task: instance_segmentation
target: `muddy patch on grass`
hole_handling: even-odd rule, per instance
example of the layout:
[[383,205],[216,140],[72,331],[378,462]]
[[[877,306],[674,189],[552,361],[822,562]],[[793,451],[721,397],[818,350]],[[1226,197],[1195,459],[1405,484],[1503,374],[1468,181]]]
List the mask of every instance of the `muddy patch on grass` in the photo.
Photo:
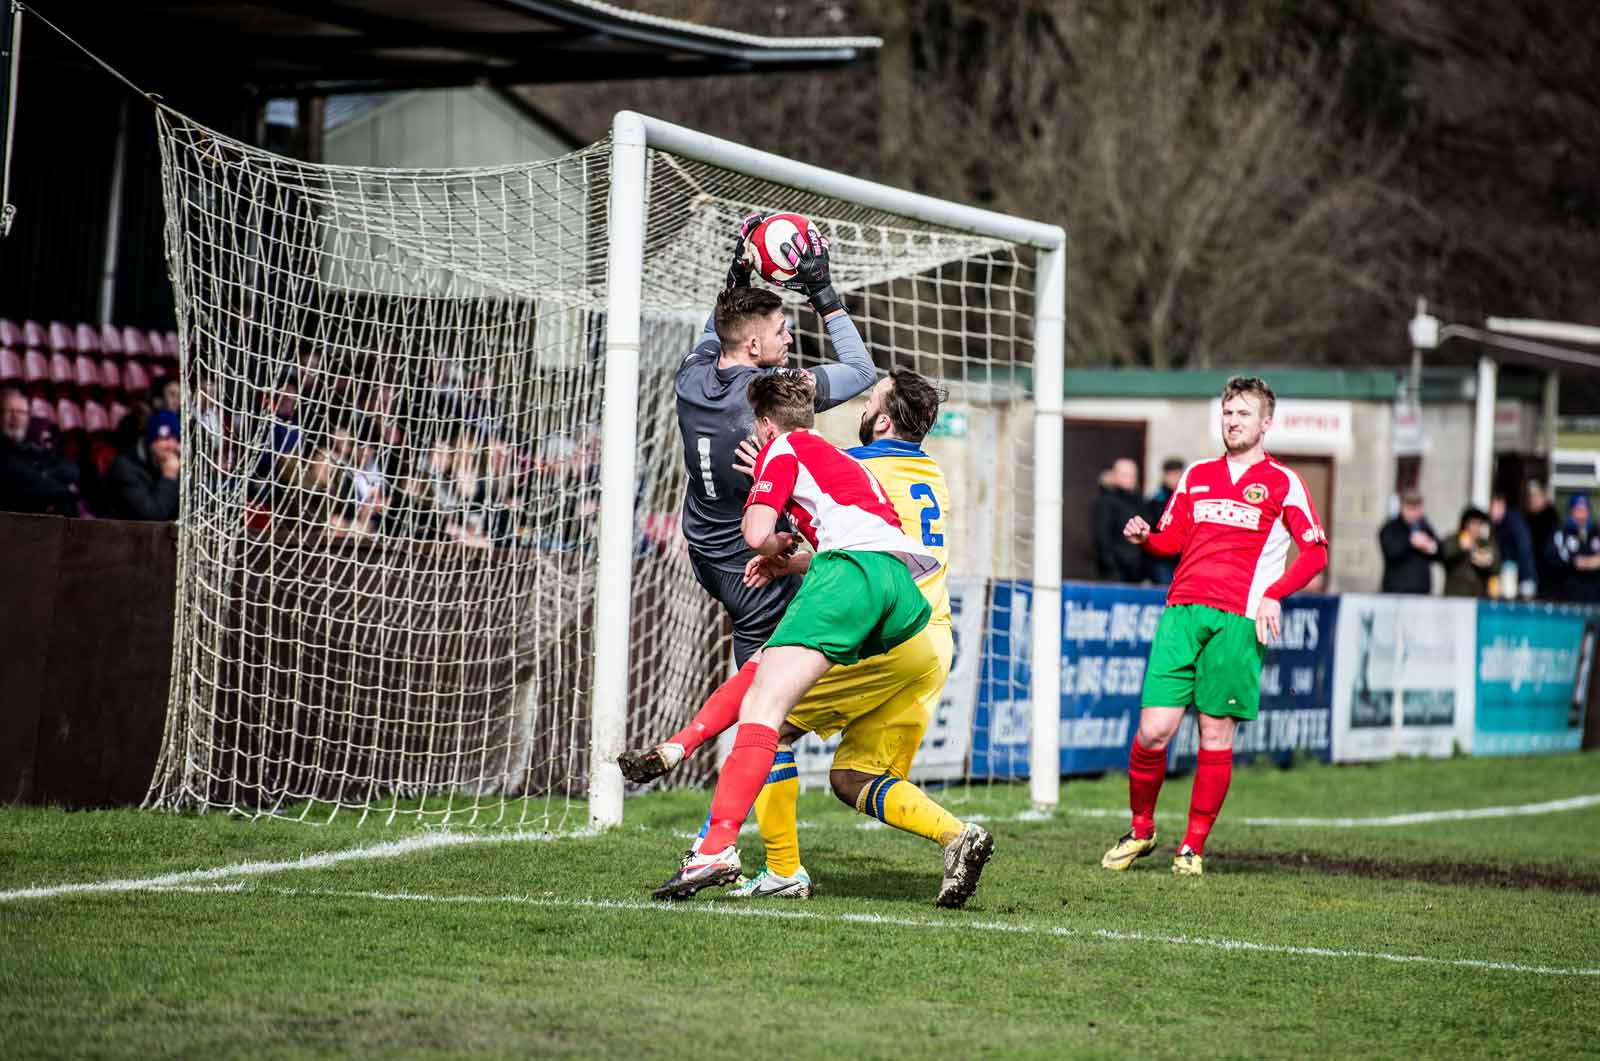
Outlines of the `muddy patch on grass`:
[[1215,854],[1219,868],[1279,868],[1385,880],[1404,880],[1438,884],[1478,886],[1600,894],[1600,873],[1577,872],[1547,865],[1523,864],[1508,865],[1451,861],[1409,861],[1337,856],[1311,851],[1259,852],[1218,850]]

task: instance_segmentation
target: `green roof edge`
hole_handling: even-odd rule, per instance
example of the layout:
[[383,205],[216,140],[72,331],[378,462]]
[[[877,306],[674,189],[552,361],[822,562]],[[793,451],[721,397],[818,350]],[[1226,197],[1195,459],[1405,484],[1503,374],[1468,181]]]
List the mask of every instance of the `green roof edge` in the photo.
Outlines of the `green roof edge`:
[[[1178,370],[1159,372],[1147,369],[1090,369],[1067,369],[1063,389],[1067,398],[1210,398],[1219,396],[1227,379],[1241,372],[1225,370]],[[1281,398],[1392,401],[1398,396],[1404,369],[1393,368],[1323,369],[1264,368],[1257,371]],[[1424,403],[1471,401],[1477,383],[1474,368],[1457,366],[1429,366],[1424,369],[1422,395]],[[1498,397],[1539,400],[1543,384],[1537,376],[1508,375],[1502,371],[1498,387]]]
[[[1167,371],[1108,369],[1068,369],[1065,374],[1065,393],[1067,397],[1209,398],[1219,396],[1227,379],[1241,373],[1224,370],[1181,370]],[[1280,398],[1327,398],[1377,400],[1393,400],[1397,392],[1398,374],[1394,369],[1323,370],[1292,369],[1264,370],[1259,371]]]

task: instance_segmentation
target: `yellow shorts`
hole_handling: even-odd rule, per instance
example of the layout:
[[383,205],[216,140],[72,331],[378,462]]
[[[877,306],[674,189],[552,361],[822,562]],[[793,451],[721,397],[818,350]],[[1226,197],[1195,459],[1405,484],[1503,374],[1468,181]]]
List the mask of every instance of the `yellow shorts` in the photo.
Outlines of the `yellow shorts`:
[[789,714],[787,722],[825,738],[844,731],[831,768],[906,778],[928,724],[937,708],[953,660],[953,635],[949,625],[932,625],[888,652],[848,666],[833,666]]

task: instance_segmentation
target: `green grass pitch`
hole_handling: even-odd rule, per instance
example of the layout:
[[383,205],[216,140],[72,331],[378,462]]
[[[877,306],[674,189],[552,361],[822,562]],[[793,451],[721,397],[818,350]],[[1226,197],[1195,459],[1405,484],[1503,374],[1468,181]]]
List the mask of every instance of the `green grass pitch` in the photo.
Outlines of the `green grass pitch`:
[[[667,876],[707,805],[704,792],[651,793],[628,801],[626,825],[601,835],[537,840],[484,829],[439,831],[338,821],[325,827],[143,812],[0,811],[0,1056],[30,1057],[575,1056],[874,1058],[908,1056],[1572,1056],[1595,1053],[1600,1033],[1600,804],[1600,755],[1239,770],[1210,845],[1204,879],[1174,879],[1169,858],[1183,828],[1187,779],[1169,780],[1158,817],[1163,849],[1123,875],[1098,869],[1098,855],[1123,829],[1124,778],[1067,782],[1057,814],[1032,821],[1021,785],[956,787],[940,795],[961,816],[985,815],[999,845],[975,900],[964,912],[932,907],[940,862],[933,844],[863,822],[820,792],[802,797],[802,855],[820,890],[811,902],[740,903],[714,891],[673,907],[649,903],[647,890]],[[1353,818],[1556,802],[1578,806],[1502,817],[1435,817],[1410,825],[1330,827],[1248,819]],[[758,837],[740,842],[747,867],[761,864]]]

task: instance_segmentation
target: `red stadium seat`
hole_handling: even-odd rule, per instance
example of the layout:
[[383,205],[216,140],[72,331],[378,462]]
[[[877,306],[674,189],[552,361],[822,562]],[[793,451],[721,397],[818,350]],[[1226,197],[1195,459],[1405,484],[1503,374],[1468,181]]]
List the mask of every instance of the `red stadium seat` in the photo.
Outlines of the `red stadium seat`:
[[5,318],[0,318],[0,347],[18,348],[22,346],[22,333],[20,327],[14,322]]
[[98,330],[92,325],[85,323],[80,323],[75,327],[74,338],[79,353],[98,354],[102,351]]
[[23,379],[30,385],[39,385],[48,384],[50,377],[50,367],[48,357],[39,349],[29,349],[24,352],[24,364]]
[[66,353],[57,351],[51,354],[49,358],[50,383],[57,388],[65,388],[73,386],[76,378],[71,358]]
[[22,358],[12,349],[5,347],[0,347],[0,383],[24,383],[24,374]]
[[121,333],[114,325],[106,324],[100,327],[100,345],[102,353],[109,356],[120,357],[124,355]]
[[135,360],[128,360],[124,366],[123,371],[123,385],[124,393],[132,397],[141,398],[147,395],[150,389],[150,378],[142,362]]
[[122,372],[118,362],[110,358],[101,358],[98,364],[100,375],[100,386],[103,393],[109,398],[120,396],[123,392],[123,385]]
[[169,351],[169,356],[177,359],[180,355],[180,350],[178,333],[174,330],[168,330],[164,336],[166,349]]
[[65,322],[53,321],[48,324],[47,337],[48,348],[55,352],[76,353],[76,345],[72,330]]
[[120,401],[113,400],[107,410],[107,418],[110,426],[110,430],[115,431],[119,424],[132,411]]
[[48,399],[36,397],[31,401],[31,415],[34,420],[41,420],[53,426],[57,425],[57,413],[53,404]]
[[22,325],[22,337],[24,346],[31,349],[36,349],[44,347],[46,337],[44,329],[38,322],[31,320],[25,320]]
[[167,345],[163,333],[155,329],[151,329],[146,332],[147,341],[152,352],[156,356],[163,358],[171,358],[176,355],[176,351]]
[[99,365],[96,359],[86,354],[79,354],[74,362],[75,383],[81,396],[87,396],[90,392],[98,390],[101,385],[101,375]]
[[83,410],[77,402],[67,399],[61,399],[56,403],[57,421],[60,430],[63,434],[83,431],[85,427],[85,415]]
[[132,357],[144,357],[150,354],[149,346],[145,333],[132,326],[127,326],[122,329],[122,346],[125,356]]
[[84,428],[90,435],[101,435],[109,433],[114,425],[110,421],[106,408],[98,401],[90,400],[83,403],[83,412]]

